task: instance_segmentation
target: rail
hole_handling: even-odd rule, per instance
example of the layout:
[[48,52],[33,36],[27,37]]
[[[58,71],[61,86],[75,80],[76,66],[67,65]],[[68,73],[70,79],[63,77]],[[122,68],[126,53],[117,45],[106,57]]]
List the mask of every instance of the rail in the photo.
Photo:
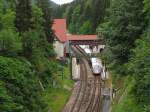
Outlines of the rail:
[[[81,72],[80,79],[76,84],[74,88],[71,96],[63,111],[64,112],[101,112],[101,80],[99,76],[95,76],[92,74],[91,73],[93,72],[89,72],[87,71],[91,70],[86,59],[82,58],[81,59]],[[80,48],[76,46],[77,47],[72,47],[75,53],[80,54],[87,55]],[[93,76],[93,78],[88,78],[89,75]]]

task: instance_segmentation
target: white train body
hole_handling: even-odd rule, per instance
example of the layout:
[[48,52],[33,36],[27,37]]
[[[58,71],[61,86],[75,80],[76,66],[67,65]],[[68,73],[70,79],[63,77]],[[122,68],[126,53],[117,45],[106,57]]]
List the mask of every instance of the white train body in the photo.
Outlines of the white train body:
[[100,60],[96,58],[92,58],[90,59],[91,61],[92,67],[91,65],[93,74],[99,74],[99,75],[103,72],[103,68],[102,64]]

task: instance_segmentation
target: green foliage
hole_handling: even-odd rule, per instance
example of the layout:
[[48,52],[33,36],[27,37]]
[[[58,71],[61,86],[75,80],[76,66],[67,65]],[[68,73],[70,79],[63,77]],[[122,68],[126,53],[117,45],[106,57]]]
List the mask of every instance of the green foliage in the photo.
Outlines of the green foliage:
[[33,63],[36,70],[38,76],[42,83],[45,88],[49,86],[50,86],[50,85],[52,82],[52,78],[53,74],[57,71],[57,65],[55,61],[50,62],[48,59],[49,58],[44,55],[47,55],[45,51],[44,53],[44,47],[43,49],[37,48],[39,49],[35,49],[33,50],[32,59],[32,63]]
[[150,105],[144,107],[144,112],[149,112],[150,110]]
[[32,20],[31,22],[32,16],[32,12],[31,1],[29,0],[18,0],[16,7],[16,18],[15,23],[16,27],[20,33],[27,31],[32,28]]
[[[46,35],[48,31],[44,30],[47,28],[51,32],[50,20],[50,16],[51,17],[47,11],[45,12],[40,8],[32,1],[32,5],[30,0],[17,0],[17,2],[13,0],[0,0],[0,58],[0,111],[5,112],[44,112],[48,111],[46,103],[41,98],[43,92],[42,89],[47,87],[51,85],[52,81],[52,75],[57,71],[57,66],[56,62],[52,62],[48,59],[55,56],[52,45],[48,43]],[[43,17],[46,12],[47,21]],[[50,4],[46,4],[48,8]],[[11,58],[6,58],[6,56],[9,57]],[[25,61],[20,61],[20,59],[23,60]],[[15,59],[10,57],[15,57]]]
[[[44,94],[44,98],[45,100],[48,104],[50,108],[50,111],[55,112],[60,112],[64,107],[67,101],[71,94],[71,89],[73,86],[74,85],[73,80],[70,80],[70,73],[69,66],[59,66],[59,70],[57,70],[57,74],[55,71],[55,75],[56,74],[58,75],[53,76],[53,82],[55,82],[56,86],[54,87],[52,87],[46,90]],[[62,75],[63,72],[63,77],[60,75]],[[54,65],[53,68],[54,70]],[[63,78],[63,81],[62,79]]]
[[0,104],[0,109],[2,112],[11,111],[12,112],[16,112],[16,111],[20,110],[17,104],[13,102],[12,98],[8,95],[6,87],[4,86],[4,82],[0,81],[0,92],[1,90],[0,95],[0,102],[1,106]]
[[52,43],[54,39],[53,37],[53,33],[50,27],[52,26],[51,13],[51,8],[50,1],[48,0],[36,0],[38,1],[38,5],[42,10],[43,14],[44,24],[43,23],[44,27],[44,31],[47,38],[48,42],[51,42]]
[[33,6],[32,12],[33,17],[32,20],[34,21],[33,24],[34,30],[29,30],[31,31],[25,32],[23,34],[23,42],[24,54],[31,62],[34,66],[36,70],[36,73],[42,83],[44,87],[47,87],[51,82],[51,77],[53,69],[52,71],[51,67],[52,65],[48,59],[50,57],[51,57],[55,56],[52,45],[50,45],[47,41],[47,39],[45,35],[43,23],[44,23],[43,14],[42,10],[36,6]]
[[147,13],[149,17],[150,15],[150,4],[149,0],[144,0],[144,9]]
[[44,22],[43,14],[42,10],[38,7],[34,5],[32,9],[32,14],[33,28],[35,28],[27,32],[24,32],[23,35],[23,44],[24,52],[26,57],[31,58],[33,50],[39,49],[44,50],[40,52],[43,53],[44,51],[44,54],[42,54],[48,58],[51,54],[52,57],[54,53],[53,54],[53,49],[49,44],[47,41],[47,40],[44,30],[45,26],[43,26]]
[[133,56],[132,56],[129,69],[134,76],[136,81],[135,87],[133,91],[133,92],[137,98],[136,100],[142,105],[145,106],[143,105],[148,105],[150,104],[150,100],[149,96],[150,90],[149,85],[150,87],[150,74],[149,76],[150,68],[150,43],[149,45],[150,39],[150,31],[148,31],[148,33],[145,38],[141,38],[143,39],[137,41],[136,44],[137,47],[133,50]]
[[112,107],[112,112],[143,112],[141,108],[136,101],[136,97],[134,97],[131,93],[132,89],[134,85],[134,79],[133,81],[132,77],[128,76],[130,77],[126,78],[125,79],[124,83],[125,82],[122,88],[119,89],[122,89],[118,91],[123,91],[123,92],[119,98],[118,101],[119,102],[115,102]]
[[33,28],[37,30],[43,30],[44,28],[44,26],[42,26],[44,22],[43,13],[41,9],[42,8],[37,7],[39,6],[33,5],[32,8],[32,13],[33,17],[32,18],[33,24]]
[[52,17],[55,18],[63,18],[65,14],[64,12],[66,11],[66,6],[67,8],[68,4],[59,5],[54,3],[51,3],[52,9]]
[[[118,106],[114,108],[116,108],[115,112],[125,112],[123,111],[140,112],[148,112],[149,110],[150,101],[149,97],[150,89],[149,90],[150,82],[150,74],[149,76],[150,68],[150,35],[150,27],[148,26],[150,23],[149,18],[150,20],[150,4],[149,0],[113,0],[108,15],[106,18],[104,23],[99,26],[98,33],[103,34],[107,45],[107,51],[110,51],[106,53],[105,54],[106,58],[112,67],[117,73],[122,74],[127,74],[127,73],[131,75],[135,82],[131,85],[133,86],[128,93],[121,103],[119,102]],[[130,83],[127,85],[130,86]]]
[[80,30],[80,34],[92,34],[91,28],[92,30],[92,26],[90,22],[91,21],[85,21],[87,22],[83,22],[85,23],[81,26],[79,32]]
[[[77,34],[84,34],[83,31],[82,33],[83,29],[82,27],[86,25],[84,24],[87,24],[87,21],[91,23],[90,24],[89,31],[87,31],[84,33],[88,32],[88,34],[92,34],[96,33],[96,29],[101,22],[102,24],[105,15],[106,13],[106,8],[108,8],[110,4],[110,0],[80,0],[76,0],[71,3],[67,4],[57,7],[57,11],[55,8],[54,13],[57,13],[53,15],[56,18],[60,18],[65,17],[67,19],[67,23],[69,28],[70,33]],[[81,29],[81,32],[80,30]]]
[[8,30],[4,30],[0,31],[0,53],[5,54],[14,54],[21,50],[22,46],[21,48],[21,40],[18,33],[17,33],[11,29],[6,29]]
[[36,48],[37,48],[37,46],[40,40],[39,41],[39,36],[40,34],[35,31],[31,30],[22,34],[24,35],[21,37],[23,37],[22,42],[23,40],[23,50],[24,56],[28,58],[29,60],[31,58],[33,49]]
[[[69,29],[70,27],[70,32],[74,34],[75,33],[79,34],[77,33],[79,33],[79,26],[80,26],[79,22],[79,18],[81,6],[79,5],[77,6],[76,6],[72,13],[72,16],[70,17],[72,17],[70,26]],[[78,22],[77,23],[77,21],[78,21]]]
[[47,86],[50,82],[49,83],[50,79],[50,78],[52,74],[52,69],[50,69],[48,68],[52,66],[52,65],[48,59],[50,57],[55,56],[53,55],[52,55],[54,51],[53,50],[53,49],[46,40],[46,38],[44,38],[44,35],[40,35],[43,33],[39,31],[39,32],[33,30],[25,33],[24,32],[23,38],[24,36],[24,41],[23,39],[24,45],[24,55],[30,60],[33,65],[34,63],[34,66],[36,70],[37,74],[43,83],[47,85],[44,86]]
[[12,10],[7,10],[6,14],[4,14],[1,18],[0,24],[1,23],[2,24],[2,28],[7,29],[11,29],[15,30],[16,29],[14,24],[15,16],[15,12],[11,11]]
[[46,91],[44,99],[46,100],[50,108],[50,111],[55,112],[60,112],[63,108],[64,107],[66,102],[67,102],[67,98],[68,100],[70,93],[69,95],[69,91],[66,90],[61,88],[57,89],[51,89],[53,88],[50,89]]
[[[133,52],[131,60],[130,58],[129,67],[129,71],[134,75],[135,81],[136,81],[135,86],[133,90],[133,93],[136,97],[136,101],[143,107],[143,111],[148,112],[149,110],[150,100],[149,96],[150,90],[149,85],[150,87],[150,74],[149,76],[150,68],[150,36],[150,26],[147,29],[145,33],[142,37],[142,38],[136,41],[136,48],[132,50]],[[150,6],[149,2],[146,1],[148,0],[144,0],[144,11],[146,12],[147,16],[146,16],[148,20],[150,17],[150,9],[149,11]],[[150,25],[150,21],[149,21],[148,25]]]
[[3,10],[0,14],[1,15],[3,15],[0,18],[0,24],[1,28],[0,33],[0,48],[1,54],[9,55],[12,54],[10,55],[14,54],[13,55],[15,54],[16,55],[19,50],[20,52],[21,48],[21,37],[20,39],[18,32],[17,34],[16,29],[14,24],[15,16],[15,12],[10,10],[11,9],[7,9],[7,11],[6,9],[4,14]]
[[[100,26],[99,31],[101,33],[104,35],[104,38],[108,45],[110,50],[111,50],[111,59],[110,59],[113,64],[113,67],[118,68],[123,67],[124,63],[128,62],[131,53],[130,51],[133,47],[134,49],[134,43],[136,39],[140,37],[140,36],[143,32],[146,24],[145,21],[143,10],[143,2],[140,0],[117,0],[113,1],[109,10],[109,16],[106,18],[105,23]],[[119,69],[115,71],[117,71],[122,74],[126,71],[119,71],[122,69]],[[121,65],[123,66],[120,66]]]
[[[1,55],[0,60],[0,81],[4,82],[1,85],[4,90],[6,89],[8,91],[3,91],[3,94],[8,97],[4,97],[7,98],[4,103],[5,104],[6,102],[6,108],[5,106],[1,107],[7,111],[11,108],[11,111],[14,112],[34,112],[41,111],[45,112],[45,104],[41,99],[41,90],[39,85],[38,80],[35,74],[32,70],[30,65],[26,63],[20,61],[16,59],[2,57]],[[9,106],[9,99],[12,103],[13,104]]]

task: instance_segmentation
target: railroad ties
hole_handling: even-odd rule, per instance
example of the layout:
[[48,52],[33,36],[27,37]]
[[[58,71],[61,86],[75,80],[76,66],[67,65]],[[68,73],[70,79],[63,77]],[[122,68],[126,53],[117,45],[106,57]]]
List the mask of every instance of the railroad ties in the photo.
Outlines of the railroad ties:
[[[81,63],[80,80],[76,82],[76,83],[73,90],[69,100],[64,108],[62,112],[101,112],[101,105],[102,107],[101,98],[101,81],[100,76],[95,76],[93,75],[89,65],[86,59],[82,58],[81,59]],[[76,52],[78,52],[80,51],[76,48],[74,48]]]

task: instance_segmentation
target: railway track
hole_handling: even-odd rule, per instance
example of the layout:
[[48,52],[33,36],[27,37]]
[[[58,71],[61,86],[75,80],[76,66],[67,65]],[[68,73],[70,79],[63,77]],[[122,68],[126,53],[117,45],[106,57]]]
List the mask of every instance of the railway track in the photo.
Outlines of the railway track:
[[81,71],[80,79],[81,83],[80,88],[80,92],[79,90],[78,97],[76,99],[76,101],[75,101],[73,106],[71,110],[71,112],[79,112],[80,108],[81,108],[81,104],[79,103],[81,103],[83,99],[85,94],[86,94],[87,78],[87,71],[85,66],[82,62],[81,67],[81,69],[80,73]]
[[[91,73],[93,72],[89,72],[87,71],[91,70],[86,59],[82,58],[81,59],[81,68],[80,79],[76,84],[74,88],[71,96],[68,102],[62,112],[101,112],[101,83],[100,76],[95,76]],[[82,54],[80,53],[84,53],[79,50],[79,48],[74,48],[74,49],[76,52]],[[90,77],[89,79],[88,75],[93,76],[92,78]]]

